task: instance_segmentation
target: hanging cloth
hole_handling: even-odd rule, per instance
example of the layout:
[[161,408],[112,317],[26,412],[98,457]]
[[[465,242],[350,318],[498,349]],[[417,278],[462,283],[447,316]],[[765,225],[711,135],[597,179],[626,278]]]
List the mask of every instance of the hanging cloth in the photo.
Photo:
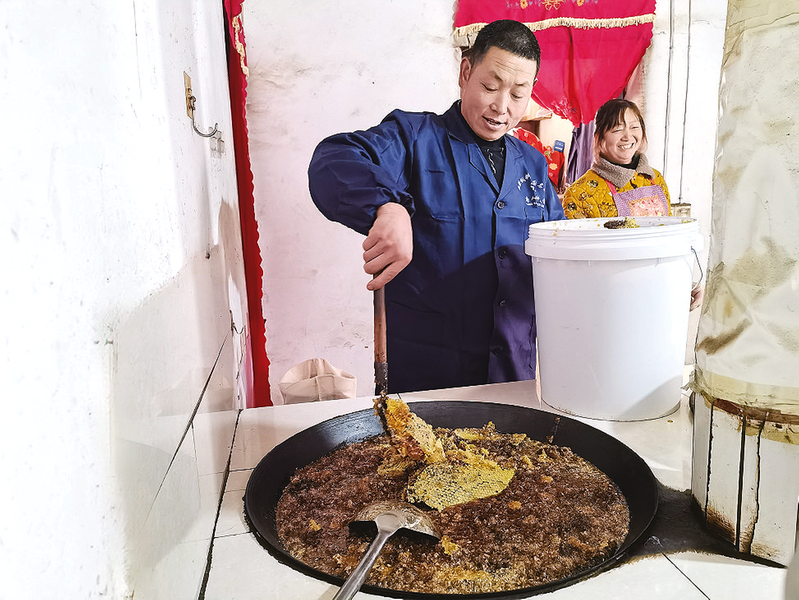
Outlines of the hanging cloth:
[[248,338],[251,362],[242,369],[245,379],[249,375],[252,379],[246,400],[246,408],[272,406],[269,382],[269,360],[266,353],[265,323],[262,310],[263,286],[262,259],[258,242],[259,234],[255,215],[253,178],[250,161],[246,112],[247,78],[248,72],[244,33],[241,18],[243,0],[224,0],[228,42],[228,81],[231,103],[232,129],[238,187],[239,210],[242,235],[242,246],[249,318],[249,333]]
[[[793,113],[796,103],[792,85],[786,85],[785,75],[799,71],[799,53],[793,50],[799,27],[799,15],[791,4],[737,1],[730,2],[721,73],[724,84],[718,123],[716,165],[714,171],[711,230],[706,291],[697,332],[694,389],[704,395],[775,414],[799,416],[799,234],[799,120],[785,117]],[[784,425],[779,446],[797,446],[797,425]],[[761,58],[779,53],[779,70],[751,68]],[[795,526],[790,523],[791,551]]]
[[569,153],[567,164],[566,182],[567,186],[576,181],[589,170],[593,161],[593,142],[595,127],[594,121],[592,119],[590,122],[581,124],[574,128]]
[[575,126],[592,121],[598,108],[606,101],[619,95],[650,44],[655,13],[655,0],[604,0],[591,2],[576,0],[521,0],[514,2],[491,0],[460,0],[455,17],[454,42],[460,46],[470,46],[480,29],[486,24],[498,19],[511,19],[524,23],[535,33],[542,51],[540,70],[532,96],[538,104],[571,121]]

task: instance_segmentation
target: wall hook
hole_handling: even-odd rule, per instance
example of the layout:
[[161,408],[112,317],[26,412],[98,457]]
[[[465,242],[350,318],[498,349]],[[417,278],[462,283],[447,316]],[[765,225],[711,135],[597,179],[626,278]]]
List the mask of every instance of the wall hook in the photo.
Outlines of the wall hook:
[[188,116],[191,118],[193,130],[200,136],[208,138],[213,137],[218,131],[218,123],[215,123],[213,130],[208,133],[203,133],[197,129],[194,118],[196,98],[192,93],[191,80],[188,74],[184,70],[184,82],[186,102],[186,108]]
[[214,124],[213,130],[208,133],[203,133],[197,129],[194,118],[194,112],[196,99],[193,95],[189,97],[189,101],[191,106],[191,116],[192,126],[195,132],[199,135],[203,137],[208,138],[213,137],[218,131],[218,123]]

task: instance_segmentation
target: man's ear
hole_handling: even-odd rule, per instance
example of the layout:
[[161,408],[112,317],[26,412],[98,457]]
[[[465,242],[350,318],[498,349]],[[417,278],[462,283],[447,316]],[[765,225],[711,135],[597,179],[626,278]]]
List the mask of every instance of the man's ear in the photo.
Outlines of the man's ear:
[[461,61],[459,72],[459,86],[462,88],[468,80],[471,72],[471,63],[468,58],[464,57]]

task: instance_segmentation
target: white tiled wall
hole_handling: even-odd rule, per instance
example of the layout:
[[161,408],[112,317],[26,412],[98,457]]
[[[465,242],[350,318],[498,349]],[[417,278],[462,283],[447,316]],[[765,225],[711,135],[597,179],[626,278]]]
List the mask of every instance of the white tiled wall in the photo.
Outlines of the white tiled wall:
[[[0,235],[2,412],[0,419],[0,509],[0,597],[17,599],[70,598],[194,598],[201,586],[239,407],[248,386],[238,374],[247,357],[247,314],[228,85],[222,1],[165,3],[155,0],[87,5],[82,0],[9,2],[0,7],[0,112],[6,116],[5,141],[0,146]],[[199,129],[218,123],[225,150],[194,133],[186,109],[183,72],[191,76]]]

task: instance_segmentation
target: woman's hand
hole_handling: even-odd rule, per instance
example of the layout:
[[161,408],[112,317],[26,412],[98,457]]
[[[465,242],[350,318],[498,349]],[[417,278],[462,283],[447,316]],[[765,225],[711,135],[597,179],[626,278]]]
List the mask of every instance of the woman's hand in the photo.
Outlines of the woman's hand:
[[704,294],[703,290],[698,283],[691,291],[691,296],[690,311],[694,310],[700,306],[702,302]]
[[374,275],[367,285],[367,289],[371,291],[381,288],[393,278],[410,263],[412,257],[413,243],[411,221],[410,216],[406,208],[397,203],[389,202],[378,208],[375,220],[362,246],[364,250],[363,256],[365,272]]

